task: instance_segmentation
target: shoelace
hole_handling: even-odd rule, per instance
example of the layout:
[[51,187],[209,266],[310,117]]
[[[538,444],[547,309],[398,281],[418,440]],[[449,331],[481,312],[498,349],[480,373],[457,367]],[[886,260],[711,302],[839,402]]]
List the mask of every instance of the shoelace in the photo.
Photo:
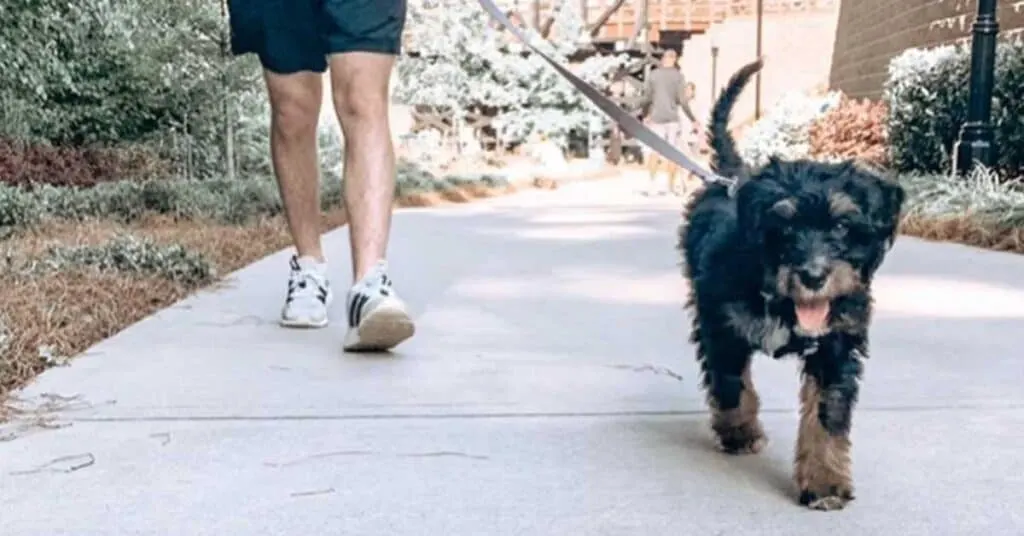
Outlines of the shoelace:
[[316,296],[318,289],[324,287],[325,283],[321,277],[314,272],[307,271],[293,273],[289,294],[293,298],[311,298]]

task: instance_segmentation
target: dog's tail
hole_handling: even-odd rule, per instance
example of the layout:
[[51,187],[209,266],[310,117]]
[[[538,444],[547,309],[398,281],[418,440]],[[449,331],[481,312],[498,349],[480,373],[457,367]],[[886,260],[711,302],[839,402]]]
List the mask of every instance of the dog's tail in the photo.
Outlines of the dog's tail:
[[758,73],[763,67],[763,59],[760,58],[754,62],[747,64],[734,74],[720,94],[713,107],[711,114],[708,131],[708,143],[712,153],[711,166],[716,173],[727,176],[740,176],[745,166],[737,149],[735,140],[728,128],[733,107],[744,89],[752,77]]

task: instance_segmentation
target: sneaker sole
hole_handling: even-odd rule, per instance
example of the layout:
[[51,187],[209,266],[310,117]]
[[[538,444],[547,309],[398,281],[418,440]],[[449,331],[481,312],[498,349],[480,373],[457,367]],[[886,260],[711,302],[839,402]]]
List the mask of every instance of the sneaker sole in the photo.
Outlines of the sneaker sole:
[[289,319],[282,317],[279,321],[279,325],[286,328],[297,329],[319,329],[328,326],[329,322],[329,316],[326,314],[333,301],[333,293],[329,292],[324,306],[325,310],[325,315],[321,321],[312,321],[301,319]]
[[[397,346],[412,336],[415,332],[415,327],[407,312],[402,307],[392,304],[382,304],[366,317],[355,331],[350,331],[346,338],[345,351],[356,352],[366,352],[387,351]],[[353,335],[357,336],[355,341],[347,340]]]
[[325,318],[318,322],[314,322],[298,319],[293,320],[283,319],[279,320],[279,325],[286,328],[299,329],[318,329],[326,327],[329,323],[329,319]]

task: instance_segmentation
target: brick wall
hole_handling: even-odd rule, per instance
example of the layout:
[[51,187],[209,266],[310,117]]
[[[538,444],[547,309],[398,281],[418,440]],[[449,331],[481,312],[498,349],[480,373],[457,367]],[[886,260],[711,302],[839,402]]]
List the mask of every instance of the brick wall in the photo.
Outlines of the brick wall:
[[[950,43],[969,37],[977,7],[976,0],[842,0],[840,8],[830,75],[830,86],[857,98],[876,98],[880,95],[887,72],[889,60],[907,48],[931,46]],[[1001,36],[1014,35],[1024,28],[1024,0],[1000,0],[999,5],[999,19]]]

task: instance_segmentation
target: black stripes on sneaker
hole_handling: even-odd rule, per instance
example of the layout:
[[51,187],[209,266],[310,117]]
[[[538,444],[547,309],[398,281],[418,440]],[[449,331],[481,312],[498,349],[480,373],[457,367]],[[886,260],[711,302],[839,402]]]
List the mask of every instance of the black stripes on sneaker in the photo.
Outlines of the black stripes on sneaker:
[[372,283],[360,285],[360,290],[354,290],[348,305],[348,321],[351,328],[358,327],[364,316],[366,307],[369,301],[374,298],[374,293],[384,297],[390,297],[392,293],[391,290],[392,282],[386,273],[380,273],[379,285],[373,285]]
[[303,274],[302,269],[298,261],[297,257],[293,256],[290,261],[291,275],[288,282],[287,288],[286,303],[291,303],[295,299],[297,291],[306,289],[312,283],[316,285],[315,298],[326,306],[329,296],[329,290],[327,286],[313,276]]
[[349,326],[353,328],[358,326],[363,313],[363,309],[371,297],[364,293],[356,293],[351,299],[349,304],[348,315]]

